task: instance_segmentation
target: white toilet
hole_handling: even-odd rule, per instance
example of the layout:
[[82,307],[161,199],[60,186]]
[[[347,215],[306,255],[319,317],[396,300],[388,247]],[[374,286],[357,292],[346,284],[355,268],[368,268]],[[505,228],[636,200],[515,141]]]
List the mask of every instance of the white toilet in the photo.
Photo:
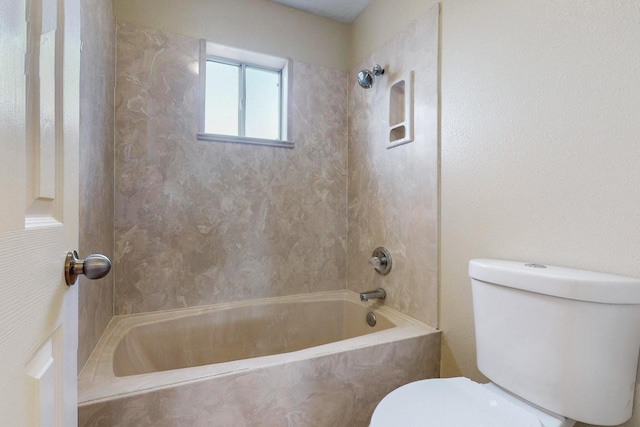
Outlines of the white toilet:
[[487,384],[478,384],[466,378],[433,379],[418,381],[402,386],[389,394],[377,405],[369,427],[571,427],[576,421],[605,426],[621,424],[631,418],[640,342],[640,279],[557,267],[498,260],[478,259],[469,263],[473,295],[478,369],[492,381]]

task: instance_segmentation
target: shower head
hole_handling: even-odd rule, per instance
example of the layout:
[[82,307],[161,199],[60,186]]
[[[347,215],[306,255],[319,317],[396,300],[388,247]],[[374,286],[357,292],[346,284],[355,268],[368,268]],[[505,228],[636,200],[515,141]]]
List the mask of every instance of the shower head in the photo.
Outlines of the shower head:
[[371,71],[366,69],[362,70],[358,73],[357,78],[359,85],[365,89],[371,88],[376,76],[384,75],[384,69],[380,65],[376,64]]

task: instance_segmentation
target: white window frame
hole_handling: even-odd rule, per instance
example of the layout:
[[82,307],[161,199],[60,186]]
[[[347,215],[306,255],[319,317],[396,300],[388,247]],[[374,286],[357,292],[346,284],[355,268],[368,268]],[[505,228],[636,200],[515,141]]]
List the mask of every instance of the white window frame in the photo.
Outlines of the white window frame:
[[[197,138],[200,140],[268,146],[289,148],[293,148],[294,144],[291,140],[291,105],[292,83],[292,61],[287,58],[280,58],[264,54],[237,49],[217,44],[201,39],[200,44],[199,67],[199,120]],[[249,66],[281,72],[280,127],[280,139],[268,139],[229,135],[214,134],[205,132],[206,77],[206,66],[207,60],[211,60],[239,65],[243,67]],[[240,107],[240,114],[243,115],[244,109]]]

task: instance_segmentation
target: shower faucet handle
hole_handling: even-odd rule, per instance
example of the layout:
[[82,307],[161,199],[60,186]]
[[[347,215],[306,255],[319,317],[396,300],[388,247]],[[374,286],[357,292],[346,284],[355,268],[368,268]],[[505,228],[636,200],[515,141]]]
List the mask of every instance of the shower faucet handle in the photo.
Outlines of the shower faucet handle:
[[377,268],[386,265],[387,261],[386,257],[372,257],[369,259],[369,263],[372,267]]
[[392,261],[390,253],[386,248],[382,247],[377,247],[374,251],[371,258],[369,259],[369,263],[379,274],[384,275],[388,274],[391,271]]

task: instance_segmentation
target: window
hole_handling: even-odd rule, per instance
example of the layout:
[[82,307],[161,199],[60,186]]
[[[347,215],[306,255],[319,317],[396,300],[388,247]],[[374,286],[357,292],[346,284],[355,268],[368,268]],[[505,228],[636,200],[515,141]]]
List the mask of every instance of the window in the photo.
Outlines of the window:
[[289,141],[290,132],[289,127],[290,66],[289,60],[230,48],[214,44],[201,40],[200,65],[200,118],[198,138],[205,140],[288,147],[292,149],[293,143]]

